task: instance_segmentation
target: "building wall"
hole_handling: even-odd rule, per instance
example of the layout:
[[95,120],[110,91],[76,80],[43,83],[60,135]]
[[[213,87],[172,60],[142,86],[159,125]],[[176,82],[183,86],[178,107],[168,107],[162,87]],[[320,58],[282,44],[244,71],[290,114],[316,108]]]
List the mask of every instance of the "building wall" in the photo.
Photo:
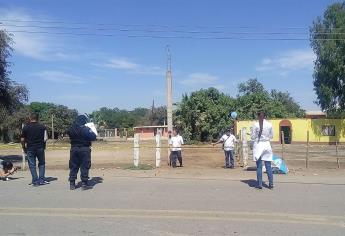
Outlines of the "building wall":
[[[307,142],[307,133],[309,130],[309,141],[315,143],[326,143],[345,142],[345,119],[272,119],[274,120],[269,120],[272,124],[274,132],[273,142],[280,142],[280,136],[279,132],[280,128],[280,122],[283,120],[287,120],[291,122],[291,137],[292,143],[300,143]],[[335,136],[326,136],[322,135],[322,125],[330,126],[335,125]],[[252,121],[238,121],[237,128],[237,133],[244,127],[246,127],[248,133],[250,132],[250,128],[255,121],[251,120]],[[248,139],[251,137],[248,134]]]
[[[135,134],[136,133],[140,134],[140,138],[147,139],[154,139],[155,137],[155,129],[158,129],[156,128],[136,128],[135,130]],[[168,133],[167,134],[167,129],[165,128],[161,128],[162,133],[162,137],[167,137]]]

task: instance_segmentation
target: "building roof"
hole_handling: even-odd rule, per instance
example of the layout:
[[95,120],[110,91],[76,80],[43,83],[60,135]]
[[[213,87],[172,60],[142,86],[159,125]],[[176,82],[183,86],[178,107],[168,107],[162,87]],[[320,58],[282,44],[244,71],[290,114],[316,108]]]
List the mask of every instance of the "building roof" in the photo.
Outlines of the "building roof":
[[140,126],[134,127],[134,129],[147,128],[168,128],[168,126],[166,125],[159,125],[155,126]]
[[320,116],[324,116],[327,114],[321,111],[306,111],[305,114],[309,116],[313,116],[311,115],[316,116],[314,115]]

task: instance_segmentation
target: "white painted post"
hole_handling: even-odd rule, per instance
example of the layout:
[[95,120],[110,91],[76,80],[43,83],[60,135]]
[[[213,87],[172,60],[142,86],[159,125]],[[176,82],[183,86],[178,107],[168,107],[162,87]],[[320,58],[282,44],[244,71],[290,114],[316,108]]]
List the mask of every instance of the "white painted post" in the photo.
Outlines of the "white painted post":
[[25,164],[26,160],[25,162],[26,157],[26,155],[23,150],[22,157],[22,163],[21,170],[24,171],[25,169]]
[[241,132],[242,142],[242,162],[243,168],[245,171],[248,167],[248,149],[247,136],[247,132],[245,127],[243,128],[242,129],[242,134]]
[[115,129],[114,133],[115,132],[114,136],[116,139],[118,135],[118,131],[116,127]]
[[139,165],[139,142],[140,136],[139,134],[135,134],[134,137],[134,153],[133,162],[135,167],[138,167]]
[[160,167],[161,159],[161,131],[159,130],[156,135],[156,168]]

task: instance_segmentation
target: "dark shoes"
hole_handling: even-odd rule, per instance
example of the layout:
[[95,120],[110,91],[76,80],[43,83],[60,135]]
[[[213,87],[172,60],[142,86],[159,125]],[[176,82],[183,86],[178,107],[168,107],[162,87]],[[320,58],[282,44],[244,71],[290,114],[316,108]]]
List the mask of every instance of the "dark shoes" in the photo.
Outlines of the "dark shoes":
[[81,188],[83,190],[87,190],[91,189],[91,186],[88,185],[88,182],[84,182],[83,180]]
[[[88,182],[83,181],[81,184],[81,190],[87,190],[92,188],[88,183]],[[75,183],[75,181],[70,181],[70,190],[75,190],[77,187]]]
[[70,190],[75,190],[76,188],[75,181],[70,181]]
[[[268,187],[268,189],[273,190],[274,186],[270,184]],[[262,186],[256,186],[255,188],[259,190],[262,190]]]
[[50,182],[45,180],[41,181],[39,181],[30,183],[29,185],[33,186],[34,187],[38,187],[38,186],[50,184]]

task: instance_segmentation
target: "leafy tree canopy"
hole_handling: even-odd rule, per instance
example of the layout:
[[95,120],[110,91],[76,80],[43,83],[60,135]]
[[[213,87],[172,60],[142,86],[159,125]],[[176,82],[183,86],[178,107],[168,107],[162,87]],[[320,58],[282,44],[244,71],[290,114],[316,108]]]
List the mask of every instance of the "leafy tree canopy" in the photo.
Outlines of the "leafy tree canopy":
[[335,3],[329,6],[325,11],[323,17],[318,17],[313,23],[310,29],[310,35],[311,45],[317,57],[315,63],[313,81],[315,91],[317,95],[317,99],[316,103],[321,106],[322,109],[333,116],[338,116],[335,114],[340,114],[345,112],[345,42],[344,38],[345,30],[345,2],[341,3]]
[[204,89],[194,92],[189,95],[184,95],[175,113],[176,120],[174,123],[183,130],[183,135],[186,140],[208,141],[217,139],[222,132],[231,126],[233,121],[228,116],[231,111],[237,111],[239,119],[256,119],[258,110],[265,110],[269,118],[284,118],[303,117],[305,113],[289,94],[288,92],[280,92],[275,90],[267,91],[261,83],[256,79],[251,79],[246,82],[239,84],[238,89],[238,96],[235,98],[228,96],[214,88]]

